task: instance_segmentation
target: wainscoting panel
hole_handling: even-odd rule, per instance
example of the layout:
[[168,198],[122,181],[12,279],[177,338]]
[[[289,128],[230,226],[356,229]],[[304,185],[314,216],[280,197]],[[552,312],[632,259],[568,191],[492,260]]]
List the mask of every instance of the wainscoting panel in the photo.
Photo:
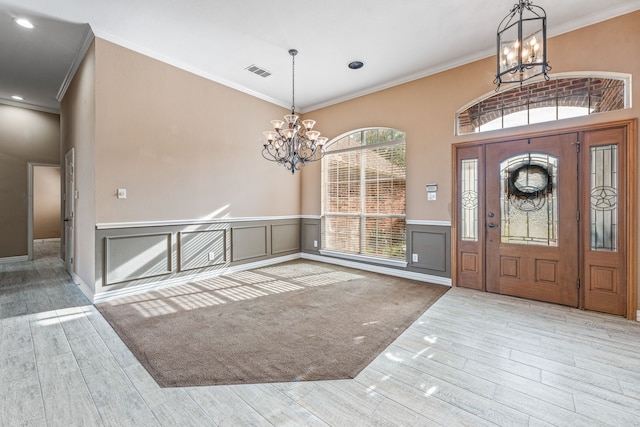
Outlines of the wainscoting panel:
[[104,261],[105,269],[106,285],[169,274],[172,272],[172,233],[158,233],[152,234],[106,237],[105,242]]
[[183,231],[179,232],[179,250],[178,267],[180,271],[190,270],[198,268],[223,264],[227,263],[229,258],[228,252],[227,233],[226,229],[218,230],[192,231]]
[[250,226],[232,227],[231,232],[232,240],[231,244],[232,250],[232,262],[240,261],[267,256],[268,252],[267,245],[267,225],[261,225],[259,226]]
[[450,226],[430,225],[407,225],[407,256],[410,270],[445,277],[451,277],[451,264],[450,255],[451,241]]
[[320,249],[321,233],[321,225],[320,220],[312,219],[304,219],[302,222],[301,233],[302,231],[302,237],[301,241],[302,245],[302,251],[307,252],[317,253]]
[[280,224],[275,224],[271,225],[271,255],[277,255],[285,253],[300,251],[300,225],[298,221],[294,223]]
[[106,223],[97,225],[95,235],[95,284],[87,284],[89,288],[93,287],[93,295],[103,299],[159,288],[196,280],[202,280],[232,271],[240,271],[246,266],[259,267],[298,258],[300,254],[301,219],[297,217],[262,217],[251,218],[151,222],[145,223]]
[[[95,238],[95,285],[92,291],[102,299],[179,284],[186,281],[201,280],[231,271],[240,271],[246,266],[262,266],[297,258],[303,253],[310,256],[320,256],[321,235],[321,218],[267,217],[222,220],[133,223],[97,224]],[[384,271],[391,271],[402,277],[418,277],[436,283],[441,280],[450,284],[450,226],[445,224],[407,224],[407,266],[385,265]],[[372,259],[355,262],[363,268],[381,268],[380,263]],[[345,261],[328,255],[321,260],[332,262]],[[418,262],[411,262],[413,253],[418,254]]]

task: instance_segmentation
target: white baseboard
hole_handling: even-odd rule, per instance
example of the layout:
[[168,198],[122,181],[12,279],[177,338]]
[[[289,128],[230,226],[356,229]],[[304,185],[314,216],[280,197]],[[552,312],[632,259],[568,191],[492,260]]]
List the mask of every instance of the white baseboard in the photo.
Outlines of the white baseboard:
[[420,273],[396,269],[342,259],[306,253],[302,253],[302,258],[322,262],[339,265],[352,268],[384,274],[397,277],[443,285],[448,286],[452,286],[452,282],[450,278],[448,278]]
[[91,289],[77,274],[71,272],[71,276],[74,283],[79,287],[82,292],[89,300],[89,301],[93,301],[94,296],[94,292]]
[[0,263],[10,263],[27,261],[29,260],[27,255],[22,255],[24,256],[20,256],[6,257],[0,258]]
[[223,268],[218,270],[182,276],[141,285],[109,291],[110,290],[95,293],[92,300],[94,304],[100,303],[123,297],[130,296],[191,282],[229,274],[242,271],[260,268],[301,258],[300,252],[295,254],[244,264]]

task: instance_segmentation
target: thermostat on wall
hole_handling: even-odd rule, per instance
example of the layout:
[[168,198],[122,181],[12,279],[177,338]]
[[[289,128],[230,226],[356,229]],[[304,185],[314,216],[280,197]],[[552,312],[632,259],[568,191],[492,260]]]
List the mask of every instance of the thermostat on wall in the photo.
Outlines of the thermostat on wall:
[[437,184],[427,184],[426,187],[426,191],[429,192],[436,192],[437,190]]

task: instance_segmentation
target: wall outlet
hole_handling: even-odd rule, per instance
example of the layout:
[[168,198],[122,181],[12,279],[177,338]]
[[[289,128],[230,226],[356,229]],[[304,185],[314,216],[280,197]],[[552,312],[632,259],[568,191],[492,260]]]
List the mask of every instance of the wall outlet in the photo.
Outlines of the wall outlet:
[[208,260],[210,261],[214,261],[216,257],[216,256],[215,252],[209,252],[208,255]]
[[412,262],[417,263],[418,261],[418,255],[417,253],[413,253],[412,256]]
[[318,241],[316,240],[314,240],[313,243],[314,248],[317,248],[318,246]]

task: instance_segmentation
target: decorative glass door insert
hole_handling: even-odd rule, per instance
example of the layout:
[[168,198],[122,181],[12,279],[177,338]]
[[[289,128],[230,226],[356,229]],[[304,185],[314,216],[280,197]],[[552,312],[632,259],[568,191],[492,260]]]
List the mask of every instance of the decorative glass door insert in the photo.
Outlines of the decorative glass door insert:
[[618,228],[618,158],[617,145],[607,145],[605,146],[596,146],[590,148],[591,171],[590,176],[590,199],[591,215],[590,232],[591,250],[617,252]]
[[465,159],[461,161],[461,199],[460,203],[461,209],[461,239],[465,241],[478,242],[478,158],[474,159]]
[[539,153],[527,153],[510,157],[500,163],[501,189],[500,203],[501,209],[501,242],[506,243],[528,245],[551,246],[558,246],[558,188],[557,177],[558,161],[557,157],[547,154]]

